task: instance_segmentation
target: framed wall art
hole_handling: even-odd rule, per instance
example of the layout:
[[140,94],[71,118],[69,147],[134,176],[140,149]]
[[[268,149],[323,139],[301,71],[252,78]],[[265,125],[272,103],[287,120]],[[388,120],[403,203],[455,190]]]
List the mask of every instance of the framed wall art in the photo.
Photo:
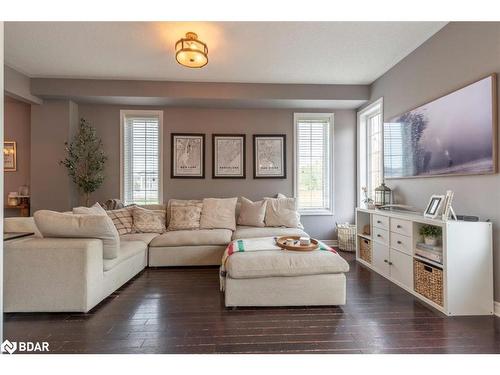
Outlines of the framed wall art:
[[384,123],[384,174],[386,179],[420,177],[484,174],[497,173],[497,92],[496,75],[492,74],[464,87],[395,117]]
[[7,172],[12,172],[17,171],[17,153],[16,142],[14,141],[5,141],[4,143],[4,147],[3,151],[4,155],[4,171]]
[[254,178],[273,178],[286,179],[286,135],[282,134],[258,134],[253,136]]
[[205,134],[187,133],[171,133],[171,178],[205,178],[205,159],[204,155],[205,151]]
[[238,178],[242,179],[246,178],[246,138],[245,134],[212,134],[212,178]]

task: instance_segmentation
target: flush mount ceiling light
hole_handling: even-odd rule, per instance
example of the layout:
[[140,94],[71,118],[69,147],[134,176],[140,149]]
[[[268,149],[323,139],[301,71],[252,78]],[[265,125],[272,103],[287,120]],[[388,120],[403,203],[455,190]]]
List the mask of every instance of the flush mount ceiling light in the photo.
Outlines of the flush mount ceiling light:
[[175,46],[176,54],[176,59],[178,63],[184,66],[191,68],[200,68],[208,64],[208,49],[207,45],[199,40],[197,34],[192,32],[187,32],[185,37],[176,42]]

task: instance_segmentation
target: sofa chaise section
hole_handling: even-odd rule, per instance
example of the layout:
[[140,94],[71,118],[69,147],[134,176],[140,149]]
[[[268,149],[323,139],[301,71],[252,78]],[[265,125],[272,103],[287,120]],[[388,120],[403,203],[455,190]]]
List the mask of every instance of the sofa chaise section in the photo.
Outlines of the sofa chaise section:
[[4,250],[4,312],[87,312],[137,274],[147,266],[147,244],[142,241],[121,241],[117,257],[113,259],[103,259],[103,241],[98,239],[54,238],[27,238],[6,242]]

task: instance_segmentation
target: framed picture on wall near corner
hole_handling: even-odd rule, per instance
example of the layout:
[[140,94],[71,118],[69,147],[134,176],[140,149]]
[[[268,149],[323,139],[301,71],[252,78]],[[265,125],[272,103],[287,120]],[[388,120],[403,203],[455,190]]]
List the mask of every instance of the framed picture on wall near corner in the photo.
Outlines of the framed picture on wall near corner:
[[4,147],[3,151],[4,155],[4,171],[7,172],[12,172],[17,171],[17,153],[16,142],[14,141],[5,141],[4,143]]
[[205,134],[187,133],[171,133],[171,178],[205,178]]
[[253,136],[254,179],[265,178],[271,178],[286,179],[286,135],[282,134],[257,134]]
[[246,178],[246,138],[245,134],[212,134],[212,178],[233,178],[242,179]]

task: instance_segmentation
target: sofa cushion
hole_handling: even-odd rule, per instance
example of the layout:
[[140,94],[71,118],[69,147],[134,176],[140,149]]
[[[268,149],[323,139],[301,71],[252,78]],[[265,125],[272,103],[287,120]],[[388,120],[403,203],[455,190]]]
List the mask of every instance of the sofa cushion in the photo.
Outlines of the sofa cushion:
[[101,239],[103,243],[103,258],[108,259],[117,258],[120,245],[120,240],[119,235],[111,219],[105,215],[91,215],[87,214],[81,215],[77,215],[46,210],[35,211],[34,217],[36,225],[39,229],[43,237],[68,238],[90,238]]
[[155,247],[189,246],[196,245],[227,245],[231,240],[232,231],[225,229],[215,229],[205,230],[201,229],[199,230],[169,231],[155,238],[151,241],[150,246]]
[[278,227],[283,226],[291,228],[302,228],[300,221],[300,215],[297,210],[296,198],[284,198],[280,197],[278,198],[265,198],[267,204],[266,208],[265,221],[266,226],[271,227]]
[[93,206],[89,207],[82,206],[80,207],[76,207],[72,209],[73,214],[87,214],[102,215],[106,215],[106,212],[99,203],[95,203]]
[[200,221],[203,204],[201,203],[196,203],[194,202],[189,204],[182,204],[172,203],[170,207],[170,219],[167,230],[171,231],[182,230],[192,230],[199,229],[200,225]]
[[113,259],[103,259],[103,265],[104,271],[109,271],[122,262],[140,253],[144,253],[147,248],[147,244],[142,241],[122,241],[120,244],[120,248],[118,252],[118,256]]
[[166,217],[167,221],[166,222],[168,228],[168,224],[169,225],[171,217],[171,207],[174,205],[179,206],[188,205],[192,205],[197,203],[202,205],[203,201],[201,200],[186,200],[174,199],[170,199],[167,204],[166,213]]
[[127,206],[127,207],[115,210],[111,210],[106,212],[111,219],[117,230],[120,235],[130,233],[132,233],[133,229],[133,210],[136,206]]
[[235,230],[236,224],[235,216],[236,206],[238,199],[236,198],[227,198],[223,199],[212,198],[203,199],[203,207],[200,222],[200,229],[226,229]]
[[277,250],[273,251],[246,252],[231,254],[226,263],[226,269],[230,277],[235,279],[244,278],[276,277],[285,276],[295,276],[340,273],[344,273],[349,271],[349,264],[339,255],[329,251],[317,250],[309,252],[300,252]]
[[128,234],[122,235],[120,237],[121,241],[141,241],[147,244],[148,244],[155,238],[160,235],[157,233],[132,233]]
[[166,228],[165,224],[166,220],[166,214],[164,210],[152,210],[139,207],[135,207],[132,211],[133,217],[133,232],[142,233],[162,233],[166,231]]
[[237,226],[237,227],[233,234],[232,239],[242,239],[249,238],[266,237],[293,236],[304,236],[308,237],[308,234],[299,228],[273,227],[263,227]]
[[266,206],[267,202],[264,200],[253,202],[245,197],[241,197],[240,202],[239,214],[237,222],[238,225],[243,225],[261,227],[265,227],[265,222]]

